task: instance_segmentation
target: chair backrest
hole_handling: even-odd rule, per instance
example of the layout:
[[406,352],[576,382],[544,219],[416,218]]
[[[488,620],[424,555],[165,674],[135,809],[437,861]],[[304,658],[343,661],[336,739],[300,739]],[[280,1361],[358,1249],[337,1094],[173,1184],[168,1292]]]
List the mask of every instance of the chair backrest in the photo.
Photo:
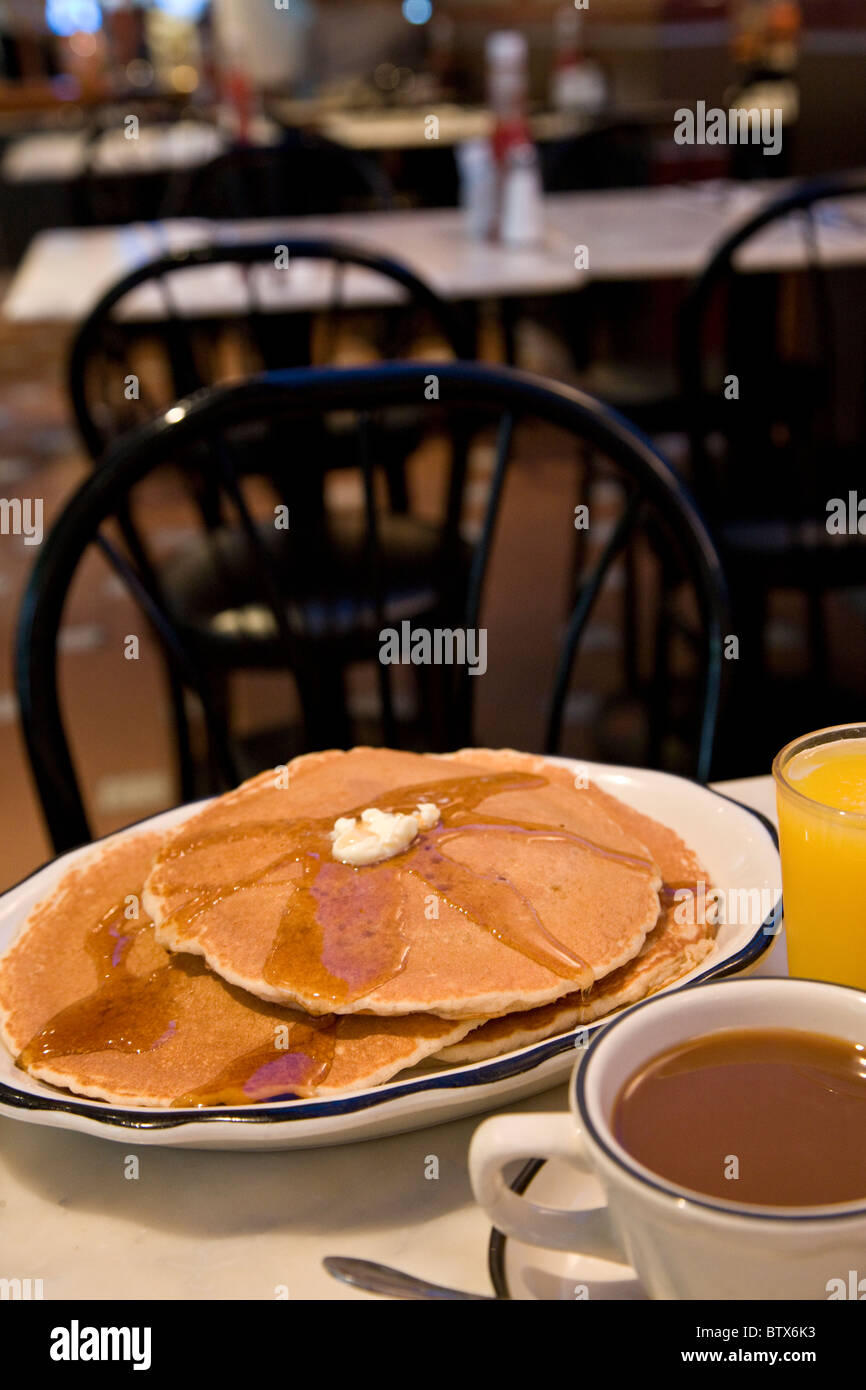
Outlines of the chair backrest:
[[654,126],[649,120],[633,119],[612,120],[599,118],[586,129],[541,145],[541,161],[545,191],[549,193],[611,188],[644,186],[650,182]]
[[[682,301],[678,327],[679,372],[692,448],[693,486],[712,514],[759,515],[763,513],[803,515],[828,494],[834,454],[846,470],[846,450],[866,440],[866,320],[855,311],[862,300],[866,270],[833,255],[832,235],[866,236],[866,171],[858,169],[789,185],[723,238]],[[763,234],[788,237],[780,262],[791,269],[762,271],[758,260],[748,265],[753,242]],[[850,209],[848,199],[864,197],[864,204]]]
[[[232,440],[274,420],[298,422],[339,412],[353,417],[366,509],[365,572],[357,579],[357,593],[371,615],[385,727],[390,726],[391,672],[379,640],[392,639],[383,606],[372,436],[380,419],[425,401],[432,429],[458,430],[467,414],[476,428],[482,411],[495,429],[492,470],[461,603],[464,658],[456,658],[448,705],[450,745],[472,741],[475,681],[468,657],[471,633],[478,639],[483,595],[516,433],[528,434],[533,464],[545,430],[559,432],[581,451],[608,461],[617,486],[618,515],[599,521],[596,553],[587,561],[574,592],[555,663],[545,744],[550,753],[560,747],[565,709],[579,646],[611,570],[648,521],[663,530],[667,570],[677,556],[695,595],[698,620],[692,637],[700,697],[696,735],[698,776],[708,776],[719,702],[726,609],[726,587],[713,541],[680,479],[647,439],[586,393],[507,369],[464,363],[395,363],[375,367],[278,372],[201,393],[121,439],[67,505],[42,547],[23,602],[17,640],[17,682],[24,733],[45,814],[58,850],[87,839],[89,831],[58,700],[57,640],[66,594],[86,551],[96,543],[106,552],[151,621],[181,679],[202,701],[214,760],[231,784],[234,769],[227,736],[160,592],[158,577],[139,569],[106,528],[132,510],[135,489],[156,470],[194,455],[225,486],[236,506],[239,492],[231,467]],[[262,598],[285,645],[287,666],[293,670],[300,656],[280,592],[263,559]],[[567,546],[576,526],[570,506],[545,526]],[[514,608],[532,614],[538,599],[531,590],[514,595]],[[245,511],[241,530],[255,547],[255,520]],[[283,464],[287,472],[304,465],[288,451]],[[441,554],[442,565],[454,564],[447,538]],[[451,661],[455,662],[454,631],[449,631]]]
[[[367,298],[386,307],[376,347],[384,357],[406,356],[415,319],[424,318],[455,358],[472,355],[468,329],[463,317],[405,265],[358,246],[324,238],[304,239],[288,237],[265,242],[211,244],[163,255],[127,274],[103,295],[75,334],[68,363],[68,386],[78,427],[91,459],[98,460],[112,439],[178,399],[230,376],[312,364],[317,359],[331,360],[343,318],[365,304],[365,294],[348,298],[352,272],[367,273]],[[311,284],[305,281],[294,299],[295,266],[320,265],[320,278]],[[310,312],[314,311],[324,331],[315,339]],[[230,338],[229,351],[220,355],[220,333]]]
[[395,206],[395,190],[379,161],[307,129],[284,129],[281,140],[271,145],[237,145],[175,183],[164,208],[166,217],[243,218],[285,217],[365,210],[386,210]]
[[75,226],[101,226],[153,220],[163,215],[163,207],[179,183],[191,177],[190,171],[176,167],[184,159],[183,142],[191,147],[185,157],[193,161],[212,160],[227,142],[223,134],[204,112],[186,102],[168,97],[143,99],[141,95],[135,101],[135,114],[130,114],[128,104],[112,103],[95,109],[88,117],[81,169],[71,185],[70,194]]

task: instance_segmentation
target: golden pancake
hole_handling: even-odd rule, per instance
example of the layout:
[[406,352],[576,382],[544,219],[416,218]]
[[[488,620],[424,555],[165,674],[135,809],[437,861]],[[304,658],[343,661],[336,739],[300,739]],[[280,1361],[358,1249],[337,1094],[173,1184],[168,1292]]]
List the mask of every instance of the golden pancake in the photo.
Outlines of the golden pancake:
[[625,827],[641,838],[657,861],[664,875],[663,909],[656,927],[649,933],[638,955],[629,963],[608,975],[587,993],[575,993],[542,1008],[491,1019],[466,1036],[464,1040],[443,1050],[435,1059],[450,1064],[475,1063],[510,1052],[595,1021],[618,1008],[637,1001],[688,973],[714,949],[715,924],[701,908],[696,889],[702,881],[708,890],[710,881],[697,856],[672,830],[630,808],[592,784],[584,791],[594,802],[609,811]]
[[112,841],[65,877],[51,896],[34,910],[18,938],[0,962],[0,1036],[21,1065],[36,1078],[81,1094],[125,1105],[150,1106],[242,1105],[287,1096],[322,1096],[381,1083],[465,1034],[471,1024],[418,1015],[383,1021],[368,1016],[315,1018],[257,1000],[210,973],[201,958],[171,955],[155,941],[152,924],[139,908],[141,885],[162,837],[142,835]]
[[[474,762],[471,749],[457,758],[358,748],[308,755],[282,769],[262,774],[218,800],[166,838],[145,886],[145,907],[155,922],[157,939],[170,949],[201,954],[216,974],[266,1000],[299,1006],[312,1014],[434,1014],[454,1018],[489,1016],[538,1005],[591,985],[633,958],[658,919],[661,874],[644,844],[574,786],[572,775],[560,767],[508,752]],[[440,819],[395,857],[360,868],[335,861],[331,834],[337,819],[357,817],[366,808],[408,815],[421,803],[435,806]]]

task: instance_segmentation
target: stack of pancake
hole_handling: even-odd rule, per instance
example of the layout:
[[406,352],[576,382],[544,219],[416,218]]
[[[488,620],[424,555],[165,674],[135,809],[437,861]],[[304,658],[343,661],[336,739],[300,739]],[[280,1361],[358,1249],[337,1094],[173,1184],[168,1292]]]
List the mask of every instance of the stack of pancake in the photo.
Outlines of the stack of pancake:
[[[358,748],[314,754],[250,780],[166,834],[122,834],[94,850],[34,910],[0,964],[0,1035],[22,1068],[49,1084],[116,1103],[152,1107],[237,1105],[350,1091],[379,1084],[427,1059],[455,1065],[490,1058],[597,1019],[687,973],[713,948],[714,926],[695,910],[706,871],[678,835],[561,767],[515,751],[465,750],[445,757]],[[334,857],[334,823],[371,809],[407,817],[420,805],[435,806],[439,818],[394,856],[356,868]]]

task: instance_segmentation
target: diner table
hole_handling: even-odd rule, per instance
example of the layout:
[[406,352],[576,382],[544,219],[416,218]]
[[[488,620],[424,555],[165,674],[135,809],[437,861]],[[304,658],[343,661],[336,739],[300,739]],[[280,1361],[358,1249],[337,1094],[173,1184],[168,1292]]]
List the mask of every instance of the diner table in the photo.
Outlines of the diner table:
[[[0,161],[0,177],[5,183],[18,184],[68,181],[79,177],[89,170],[93,174],[126,178],[142,173],[194,168],[212,161],[231,146],[229,131],[205,120],[187,119],[173,122],[143,124],[134,138],[127,136],[124,125],[106,129],[93,139],[87,129],[32,132],[11,141],[7,146]],[[253,122],[251,141],[258,146],[275,144],[279,136],[279,129],[264,116]]]
[[13,141],[7,148],[0,163],[0,175],[5,182],[13,184],[72,180],[87,172],[128,177],[138,172],[194,167],[217,157],[227,146],[227,136],[216,127],[200,121],[182,121],[177,123],[142,128],[136,138],[127,138],[122,128],[105,132],[91,143],[87,131],[34,133]]
[[[382,1262],[445,1285],[479,1293],[491,1293],[486,1263],[490,1224],[471,1197],[466,1150],[482,1115],[387,1138],[309,1151],[277,1152],[220,1152],[136,1146],[0,1118],[0,1276],[42,1279],[44,1299],[188,1300],[353,1299],[367,1296],[331,1279],[321,1265],[325,1255],[345,1255]],[[771,776],[719,783],[719,790],[775,820],[775,797]],[[567,1109],[567,1085],[502,1108],[514,1113]],[[783,932],[755,973],[787,974]],[[438,1178],[428,1179],[432,1156],[438,1160]],[[139,1158],[137,1178],[130,1159]]]
[[[214,242],[315,238],[344,239],[407,264],[445,300],[497,300],[573,293],[591,282],[689,278],[700,270],[717,242],[781,186],[762,183],[707,181],[649,188],[549,195],[545,200],[545,233],[538,245],[512,246],[469,238],[459,208],[320,215],[313,217],[212,222],[195,217],[100,228],[61,228],[39,233],[26,251],[3,302],[3,315],[13,322],[79,322],[120,277],[162,254]],[[817,251],[827,265],[866,264],[866,199],[851,196],[842,204],[828,204],[816,218]],[[334,284],[331,267],[308,263],[261,277],[261,308],[312,310],[329,306]],[[190,272],[185,283],[174,281],[178,311],[191,314],[227,314],[247,301],[239,267],[215,267]],[[745,271],[787,270],[806,263],[806,243],[799,221],[792,217],[753,238],[736,263]],[[399,297],[399,290],[370,272],[351,268],[342,279],[342,303],[378,307]],[[154,285],[141,290],[127,308],[131,317],[158,318],[164,313],[164,298]]]
[[[498,301],[574,293],[592,282],[645,281],[688,278],[698,273],[721,238],[780,189],[780,185],[716,180],[688,184],[549,195],[544,200],[544,234],[538,244],[516,246],[471,239],[459,209],[404,210],[280,219],[218,221],[183,219],[100,228],[58,229],[38,233],[20,262],[1,308],[7,319],[16,322],[79,323],[107,289],[128,272],[165,253],[211,242],[273,241],[275,247],[290,238],[328,238],[348,241],[405,263],[447,301]],[[292,268],[291,274],[264,267],[259,281],[261,309],[312,311],[332,304],[333,268],[307,261]],[[866,197],[823,206],[816,216],[816,245],[823,264],[866,265]],[[192,316],[224,315],[247,303],[241,269],[220,266],[184,273],[187,282],[174,281],[177,309]],[[807,240],[796,215],[763,231],[744,248],[736,263],[745,271],[793,270],[807,264]],[[402,293],[368,271],[352,268],[345,272],[341,293],[345,305],[382,306]],[[127,307],[131,317],[160,319],[165,301],[156,285],[138,291]]]
[[[401,107],[365,110],[323,109],[306,113],[305,121],[326,137],[349,148],[371,152],[395,151],[457,145],[464,141],[489,136],[494,119],[485,107],[472,107],[446,102],[417,108]],[[271,112],[291,126],[297,119],[295,103],[275,99],[270,102]],[[438,127],[436,139],[432,141],[428,134],[427,117],[436,116]],[[563,126],[563,134],[567,133],[568,127]]]
[[[102,219],[116,223],[126,217],[157,217],[166,207],[177,206],[193,171],[210,164],[233,145],[231,132],[217,123],[192,117],[171,121],[149,121],[143,116],[140,128],[128,131],[120,114],[113,123],[98,131],[86,127],[33,130],[7,141],[0,156],[0,195],[5,215],[0,226],[0,253],[4,266],[17,263],[32,238],[43,228],[77,224],[93,225]],[[249,138],[258,147],[273,145],[281,138],[280,127],[263,115],[252,120]]]
[[[315,127],[322,135],[349,148],[371,152],[385,152],[452,147],[465,141],[489,137],[493,132],[495,117],[489,108],[448,102],[363,109],[329,108],[326,104],[275,97],[268,102],[268,110],[288,126],[303,124]],[[599,110],[555,109],[533,111],[528,118],[532,137],[538,142],[565,140],[608,126],[636,125],[650,127],[672,121],[677,104],[668,100],[625,101]],[[436,117],[435,138],[430,135],[430,116]]]

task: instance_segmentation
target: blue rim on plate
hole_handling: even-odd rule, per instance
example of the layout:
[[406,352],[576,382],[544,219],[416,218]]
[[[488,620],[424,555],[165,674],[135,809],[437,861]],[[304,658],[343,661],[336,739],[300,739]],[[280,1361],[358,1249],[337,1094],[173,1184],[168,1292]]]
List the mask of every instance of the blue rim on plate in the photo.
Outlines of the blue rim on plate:
[[[375,1090],[331,1099],[287,1100],[278,1104],[169,1111],[130,1110],[92,1099],[75,1099],[58,1090],[57,1095],[38,1095],[0,1081],[0,1104],[26,1112],[56,1112],[82,1117],[111,1127],[143,1132],[174,1131],[190,1125],[229,1126],[254,1126],[358,1114],[410,1095],[465,1089],[493,1084],[531,1071],[560,1054],[574,1050],[577,1039],[595,1033],[611,1020],[605,1017],[592,1024],[558,1035],[521,1052],[399,1082],[386,1083]],[[704,970],[693,981],[667,988],[684,989],[735,974],[755,963],[771,948],[781,920],[781,899],[749,940],[736,954]],[[692,779],[680,778],[747,812],[761,823],[778,851],[778,835],[772,822],[759,811]],[[5,892],[20,888],[48,866],[81,853],[76,849],[34,871]],[[150,816],[92,842],[97,844],[148,823]]]

